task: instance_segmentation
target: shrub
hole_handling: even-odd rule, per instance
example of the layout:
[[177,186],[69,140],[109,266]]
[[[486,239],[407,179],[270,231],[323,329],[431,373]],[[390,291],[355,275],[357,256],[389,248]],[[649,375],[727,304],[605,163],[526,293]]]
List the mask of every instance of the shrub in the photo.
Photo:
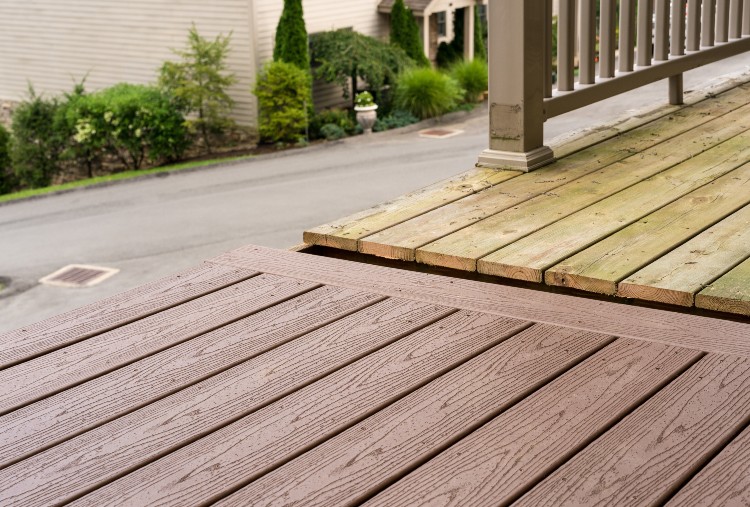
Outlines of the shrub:
[[160,69],[159,85],[175,98],[183,113],[194,115],[188,119],[189,127],[200,132],[206,151],[211,152],[211,134],[218,134],[233,126],[233,121],[227,117],[235,103],[226,90],[237,81],[234,74],[227,72],[226,59],[228,55],[231,36],[218,35],[213,41],[200,36],[194,24],[188,32],[188,49],[181,51],[174,51],[182,60],[178,62],[165,62]]
[[454,65],[451,69],[451,75],[465,91],[465,102],[476,102],[479,95],[488,90],[488,67],[486,62],[480,59],[476,59],[470,62],[460,62]]
[[259,74],[253,93],[258,97],[259,105],[259,132],[262,140],[272,143],[287,143],[298,142],[303,135],[308,123],[308,106],[311,102],[311,86],[309,74],[289,63],[279,61],[266,63]]
[[376,105],[372,94],[367,91],[359,93],[355,96],[354,102],[356,107],[370,107]]
[[343,138],[347,136],[347,132],[342,128],[338,125],[329,123],[322,126],[320,130],[320,134],[327,140],[337,140]]
[[127,169],[139,169],[147,157],[151,162],[159,159],[174,160],[180,157],[189,144],[188,134],[184,123],[184,119],[171,97],[156,87],[122,83],[93,94],[80,96],[71,105],[67,112],[68,120],[74,119],[76,131],[74,137],[79,150],[90,153],[104,150],[116,156]]
[[380,95],[384,86],[394,83],[399,73],[413,66],[413,62],[402,49],[348,29],[317,33],[311,37],[311,43],[315,77],[327,82],[340,84],[344,97],[349,97],[350,86],[358,79],[367,82],[378,103],[382,103]]
[[6,128],[0,123],[0,195],[13,191],[16,184],[14,176],[11,172],[10,155],[10,134]]
[[327,137],[321,132],[324,125],[333,124],[343,129],[349,135],[353,134],[357,125],[348,111],[339,109],[329,109],[318,112],[310,121],[310,131],[311,137],[317,139]]
[[436,57],[436,63],[439,68],[446,69],[463,59],[463,54],[456,49],[455,45],[444,42],[441,42],[438,47]]
[[284,7],[276,31],[273,57],[274,61],[281,61],[292,64],[306,72],[310,71],[310,60],[308,46],[308,37],[305,25],[301,0],[284,0]]
[[395,107],[408,111],[421,119],[437,116],[452,110],[463,96],[464,92],[454,79],[433,69],[419,68],[407,72],[401,75],[397,84],[394,101]]
[[391,13],[390,42],[404,50],[407,55],[414,60],[417,65],[423,66],[427,66],[431,65],[424,53],[418,25],[410,9],[406,7],[403,0],[396,0],[392,7]]
[[486,62],[488,57],[486,39],[487,41],[487,27],[486,20],[483,21],[480,15],[478,4],[474,9],[475,15],[475,19],[474,46],[475,44],[474,53],[474,58],[485,61]]
[[18,105],[13,114],[12,128],[11,159],[13,170],[21,185],[33,188],[47,186],[52,183],[52,179],[61,169],[61,156],[67,141],[68,133],[61,129],[57,120],[60,103],[56,98],[48,99],[36,94],[30,86],[29,93],[29,98]]
[[376,132],[399,128],[413,124],[419,121],[419,119],[407,111],[399,110],[395,110],[383,118],[378,118],[372,130]]

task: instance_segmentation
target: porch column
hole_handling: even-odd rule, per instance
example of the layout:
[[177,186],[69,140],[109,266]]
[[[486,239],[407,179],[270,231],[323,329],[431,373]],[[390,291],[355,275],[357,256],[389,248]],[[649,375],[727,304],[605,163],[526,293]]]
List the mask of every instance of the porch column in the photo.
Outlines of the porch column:
[[488,46],[490,122],[489,149],[479,155],[478,166],[531,171],[554,161],[553,150],[543,145],[543,115],[545,43],[545,0],[492,0],[488,5],[489,48]]
[[474,59],[475,51],[475,5],[473,3],[464,9],[464,31],[463,35],[464,39],[464,61],[470,61]]
[[422,24],[423,30],[423,46],[425,55],[429,61],[431,60],[430,53],[430,14],[425,10],[422,18],[423,22]]

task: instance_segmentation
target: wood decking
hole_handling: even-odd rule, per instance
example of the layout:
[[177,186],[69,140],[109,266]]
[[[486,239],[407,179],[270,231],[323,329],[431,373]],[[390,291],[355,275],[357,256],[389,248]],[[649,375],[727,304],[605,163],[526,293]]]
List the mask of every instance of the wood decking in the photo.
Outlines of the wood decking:
[[746,315],[750,315],[750,82],[697,99],[684,108],[667,107],[642,119],[591,132],[589,138],[593,145],[585,146],[585,136],[555,149],[558,162],[531,173],[476,169],[369,210],[305,232],[304,242],[389,258],[608,295]]
[[250,246],[221,255],[192,270],[0,337],[0,505],[371,505],[396,506],[433,505],[643,505],[666,501],[671,505],[742,505],[750,500],[750,324],[452,278]]

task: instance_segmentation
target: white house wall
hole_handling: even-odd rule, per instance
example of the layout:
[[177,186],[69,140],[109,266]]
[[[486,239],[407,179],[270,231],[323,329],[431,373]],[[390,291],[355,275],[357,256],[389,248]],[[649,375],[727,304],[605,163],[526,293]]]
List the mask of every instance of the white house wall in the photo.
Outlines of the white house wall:
[[236,118],[240,123],[253,125],[256,117],[255,102],[250,90],[254,77],[255,58],[252,29],[252,0],[93,0],[0,0],[0,101],[17,101],[25,97],[28,82],[32,83],[38,93],[55,94],[70,90],[74,82],[86,77],[86,85],[89,90],[99,89],[119,82],[154,83],[162,61],[175,58],[169,49],[184,47],[191,22],[195,22],[201,35],[211,38],[220,33],[233,32],[229,65],[240,81],[230,92],[237,103]]

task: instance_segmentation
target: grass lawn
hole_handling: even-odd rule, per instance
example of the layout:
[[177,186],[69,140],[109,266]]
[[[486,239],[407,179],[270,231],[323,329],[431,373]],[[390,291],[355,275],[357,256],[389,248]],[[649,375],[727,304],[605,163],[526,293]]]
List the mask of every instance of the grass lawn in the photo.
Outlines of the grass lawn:
[[241,156],[204,160],[192,161],[143,170],[134,170],[122,172],[104,176],[95,177],[47,187],[34,189],[25,190],[0,196],[0,203],[66,190],[90,186],[113,181],[124,180],[140,177],[146,175],[183,170],[211,165],[226,162],[251,158],[252,155]]

